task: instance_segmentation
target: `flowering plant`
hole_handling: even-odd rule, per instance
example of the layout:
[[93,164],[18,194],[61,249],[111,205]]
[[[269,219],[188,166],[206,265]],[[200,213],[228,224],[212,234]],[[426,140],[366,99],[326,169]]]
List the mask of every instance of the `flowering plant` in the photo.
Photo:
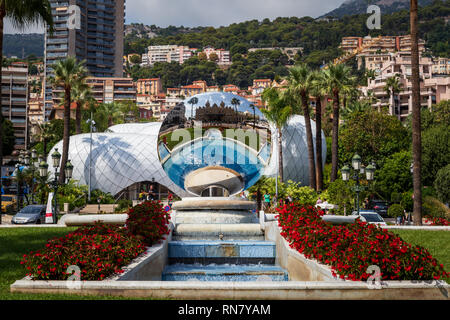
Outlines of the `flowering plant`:
[[169,223],[170,216],[163,208],[159,201],[146,201],[128,210],[128,218],[126,222],[126,227],[128,231],[142,241],[148,246],[150,246],[162,239],[162,237],[170,232],[168,225]]
[[439,217],[429,217],[429,216],[425,218],[425,223],[430,223],[432,227],[433,226],[449,226],[449,223],[450,221],[445,218]]
[[107,225],[97,223],[93,226],[79,228],[63,237],[49,240],[44,248],[24,256],[21,262],[28,271],[27,275],[36,280],[67,280],[71,274],[67,273],[67,267],[72,266],[77,266],[81,269],[80,280],[102,280],[113,274],[122,273],[122,266],[126,265],[146,250],[146,246],[150,246],[160,240],[164,234],[169,234],[169,216],[163,209],[161,204],[157,201],[147,201],[129,210],[129,216],[126,222],[126,227]]
[[278,209],[278,217],[279,225],[282,229],[281,235],[289,242],[290,247],[301,253],[307,258],[312,258],[331,267],[333,276],[348,280],[361,281],[367,280],[371,274],[366,272],[370,265],[377,265],[381,269],[381,280],[423,280],[444,279],[450,276],[444,269],[442,264],[438,264],[437,260],[431,256],[427,249],[409,244],[393,233],[372,224],[365,223],[358,220],[354,224],[340,225],[332,225],[322,220],[323,211],[310,207],[301,207],[291,204]]
[[79,228],[63,237],[49,240],[44,248],[23,256],[21,263],[25,265],[29,276],[36,280],[66,280],[71,274],[67,274],[67,268],[72,265],[78,266],[81,271],[80,276],[82,280],[102,280],[112,274],[123,272],[121,266],[129,264],[132,260],[145,251],[145,245],[135,237],[127,232],[123,227],[98,224],[92,226]]

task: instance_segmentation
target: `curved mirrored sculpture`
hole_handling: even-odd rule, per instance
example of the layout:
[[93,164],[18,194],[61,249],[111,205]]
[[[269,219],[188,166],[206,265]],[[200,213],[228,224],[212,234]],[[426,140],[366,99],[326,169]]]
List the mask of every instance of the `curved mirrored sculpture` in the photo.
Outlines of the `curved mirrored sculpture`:
[[268,122],[258,108],[242,97],[229,93],[214,92],[201,94],[190,97],[179,104],[171,111],[162,124],[158,137],[158,154],[162,167],[171,180],[179,187],[196,196],[227,196],[236,194],[250,187],[257,182],[270,162],[272,146],[271,130]]

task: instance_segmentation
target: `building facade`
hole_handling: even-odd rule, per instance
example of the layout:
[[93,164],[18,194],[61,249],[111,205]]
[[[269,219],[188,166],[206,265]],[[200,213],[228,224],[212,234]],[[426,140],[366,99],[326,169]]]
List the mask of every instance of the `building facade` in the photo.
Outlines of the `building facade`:
[[151,66],[158,62],[177,62],[183,64],[187,60],[193,56],[193,50],[186,46],[170,45],[162,45],[158,46],[149,46],[146,53],[142,55],[142,66]]
[[46,79],[45,104],[45,118],[48,120],[55,97],[48,79],[53,75],[52,65],[57,61],[71,56],[76,57],[78,61],[86,61],[85,65],[92,77],[123,77],[123,43],[125,8],[125,0],[50,0],[54,22],[55,30],[51,36],[47,31],[45,38],[45,75]]
[[14,145],[14,150],[25,150],[28,146],[28,114],[27,110],[28,100],[28,69],[26,65],[14,65],[16,66],[3,67],[2,70],[1,97],[1,111],[4,118],[10,120],[13,124],[15,140]]
[[[398,53],[393,56],[391,61],[384,63],[378,75],[375,79],[369,79],[367,87],[363,88],[363,92],[372,92],[377,101],[373,106],[379,110],[382,108],[388,108],[390,115],[396,115],[402,122],[412,113],[412,85],[411,78],[412,74],[411,65],[411,55],[407,53]],[[431,58],[420,57],[419,65],[420,79],[421,107],[430,108],[434,104],[450,98],[450,77],[433,77],[432,70],[433,63]],[[386,87],[387,79],[395,76],[399,78],[400,92],[393,94],[387,92]]]
[[119,101],[129,101],[136,102],[137,94],[136,88],[135,84],[131,78],[113,78],[93,77],[89,77],[86,82],[91,88],[93,96],[98,102],[103,103],[109,103]]

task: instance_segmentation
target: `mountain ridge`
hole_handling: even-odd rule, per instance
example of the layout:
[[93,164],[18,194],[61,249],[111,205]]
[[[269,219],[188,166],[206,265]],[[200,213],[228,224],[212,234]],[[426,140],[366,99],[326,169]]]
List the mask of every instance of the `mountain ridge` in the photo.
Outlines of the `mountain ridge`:
[[[402,10],[409,9],[410,0],[346,0],[337,8],[319,17],[319,19],[328,17],[341,18],[345,16],[353,15],[358,14],[366,14],[369,5],[376,5],[380,7],[382,14],[388,14]],[[434,0],[418,0],[419,6],[423,6],[431,4]]]

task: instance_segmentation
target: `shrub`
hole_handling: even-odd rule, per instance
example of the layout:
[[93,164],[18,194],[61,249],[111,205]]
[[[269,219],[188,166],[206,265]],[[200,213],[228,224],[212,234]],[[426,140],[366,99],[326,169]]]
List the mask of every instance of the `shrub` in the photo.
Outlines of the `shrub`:
[[448,164],[448,165],[440,169],[437,173],[436,178],[434,182],[434,189],[436,190],[437,196],[442,202],[447,203],[450,201],[450,164]]
[[429,196],[425,196],[423,200],[423,215],[426,216],[433,218],[441,218],[450,217],[449,209],[441,202],[437,199],[433,197]]
[[31,276],[35,280],[67,280],[70,274],[66,273],[67,269],[70,265],[75,265],[79,267],[81,271],[81,280],[102,280],[111,275],[117,273],[123,273],[121,267],[130,263],[132,260],[145,251],[145,244],[132,235],[126,232],[125,228],[117,226],[109,226],[101,224],[97,224],[89,227],[82,227],[68,234],[64,237],[52,239],[48,241],[44,249],[32,252],[28,255],[24,255],[21,264],[24,264],[28,271],[27,275]]
[[122,212],[129,209],[132,205],[132,201],[130,200],[123,199],[118,201],[117,205],[114,210],[116,211],[114,212]]
[[128,210],[128,218],[126,222],[128,231],[149,246],[150,246],[159,241],[165,234],[169,234],[170,231],[168,227],[169,219],[170,217],[168,213],[164,211],[160,201],[146,201]]
[[403,215],[404,213],[404,207],[399,204],[393,204],[388,208],[388,212],[387,212],[390,217],[394,217],[395,218]]
[[289,242],[291,248],[295,249],[307,258],[314,258],[319,262],[330,266],[333,275],[345,279],[356,281],[366,281],[370,275],[366,272],[369,265],[376,265],[381,269],[381,280],[422,280],[445,279],[450,276],[444,269],[442,264],[438,264],[437,260],[431,256],[427,249],[409,244],[393,233],[373,225],[357,220],[354,224],[342,225],[332,225],[322,220],[323,211],[310,207],[298,207],[294,205],[290,205],[279,208],[278,224],[282,229],[281,235]]
[[113,204],[115,201],[114,197],[109,193],[104,192],[98,189],[95,189],[91,191],[91,199],[89,203],[90,204],[98,204],[98,200],[100,197],[100,204]]

